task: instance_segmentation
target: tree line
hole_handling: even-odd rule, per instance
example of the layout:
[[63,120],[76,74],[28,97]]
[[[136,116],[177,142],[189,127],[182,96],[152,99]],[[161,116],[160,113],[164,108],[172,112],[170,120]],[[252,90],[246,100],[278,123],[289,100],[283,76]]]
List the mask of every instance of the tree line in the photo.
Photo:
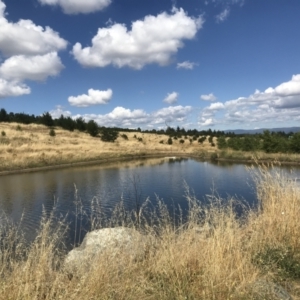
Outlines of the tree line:
[[94,137],[98,136],[104,141],[112,142],[116,140],[120,131],[127,132],[136,132],[160,134],[164,134],[168,135],[170,139],[178,139],[182,142],[184,142],[183,138],[189,137],[190,143],[197,140],[200,144],[204,142],[208,136],[208,140],[214,147],[213,137],[217,137],[217,145],[219,149],[224,149],[228,148],[239,151],[263,151],[267,153],[300,153],[300,133],[270,132],[268,129],[261,134],[240,134],[238,135],[233,132],[227,132],[209,129],[207,130],[187,129],[178,127],[174,128],[169,126],[165,129],[161,129],[141,130],[141,128],[134,129],[125,128],[100,126],[93,120],[86,121],[81,117],[74,119],[69,116],[66,117],[62,115],[58,118],[54,119],[50,113],[46,112],[39,116],[31,115],[24,113],[7,113],[3,107],[0,111],[0,122],[13,122],[25,124],[41,124],[51,128],[58,127],[71,131],[78,130],[82,132],[86,132]]
[[85,121],[82,117],[74,119],[69,116],[65,117],[66,116],[62,115],[58,118],[54,119],[50,113],[46,112],[39,116],[31,115],[24,113],[12,113],[14,112],[7,113],[5,109],[2,108],[0,111],[0,122],[13,122],[25,124],[41,124],[50,127],[57,127],[57,126],[70,131],[78,130],[84,132],[88,132],[92,136],[97,136],[101,131],[132,132],[152,133],[157,134],[165,134],[172,138],[180,138],[183,136],[194,136],[192,137],[208,136],[206,135],[217,137],[222,135],[231,136],[231,133],[225,133],[221,131],[210,130],[212,129],[198,131],[197,129],[190,129],[180,128],[178,125],[176,129],[169,126],[165,129],[159,129],[143,130],[139,127],[135,129],[123,128],[116,127],[110,128],[103,126],[98,125],[94,120]]
[[47,126],[50,128],[56,127],[60,127],[66,130],[72,131],[77,130],[89,133],[92,137],[100,136],[101,140],[110,142],[114,142],[118,136],[119,129],[115,128],[109,128],[102,126],[100,126],[93,120],[86,121],[81,117],[74,119],[70,117],[66,117],[62,115],[58,118],[54,119],[48,111],[39,116],[24,114],[26,113],[12,113],[14,112],[7,113],[5,109],[2,108],[0,111],[0,122],[7,122],[11,123],[14,122],[24,124],[39,124]]
[[245,134],[241,136],[234,136],[227,138],[224,136],[220,136],[217,141],[218,149],[224,149],[228,148],[239,151],[263,151],[267,153],[300,153],[300,132],[295,133],[291,132],[290,133],[280,132],[270,132],[269,130],[265,130],[262,134]]

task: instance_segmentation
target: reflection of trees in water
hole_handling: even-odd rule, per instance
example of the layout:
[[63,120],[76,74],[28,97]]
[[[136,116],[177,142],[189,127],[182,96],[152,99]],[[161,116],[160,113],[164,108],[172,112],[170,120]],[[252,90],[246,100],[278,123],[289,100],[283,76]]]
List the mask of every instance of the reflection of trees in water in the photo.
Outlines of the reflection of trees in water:
[[169,157],[168,160],[169,163],[174,163],[179,162],[179,163],[183,161],[187,161],[188,159],[189,158],[175,157]]

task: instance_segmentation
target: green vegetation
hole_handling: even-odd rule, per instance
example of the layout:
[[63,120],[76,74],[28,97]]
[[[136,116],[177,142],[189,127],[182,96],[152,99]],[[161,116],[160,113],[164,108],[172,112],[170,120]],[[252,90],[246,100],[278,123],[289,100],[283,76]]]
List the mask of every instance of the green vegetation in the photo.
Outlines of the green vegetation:
[[55,131],[52,127],[52,129],[50,129],[49,134],[51,137],[55,137],[56,135]]
[[198,139],[199,144],[200,142],[202,145],[205,140],[206,140],[206,136],[204,136]]
[[99,129],[97,124],[94,120],[90,120],[87,124],[86,128],[88,133],[92,136],[94,137],[98,135]]
[[46,126],[50,127],[54,126],[54,119],[53,121],[52,117],[49,112],[46,112],[40,117],[39,122],[40,120],[40,124],[42,124]]
[[276,246],[272,246],[268,244],[265,247],[253,256],[253,263],[259,267],[261,271],[267,274],[271,272],[277,275],[279,278],[287,280],[288,279],[300,279],[300,262],[299,251],[291,248],[290,246],[282,246],[284,245]]
[[125,134],[121,134],[121,136],[124,140],[128,140],[128,136]]
[[262,134],[248,135],[238,136],[234,136],[227,138],[223,136],[218,137],[218,149],[224,149],[228,148],[237,151],[253,152],[258,151],[262,151],[266,153],[300,153],[300,132],[296,133],[292,133],[286,134],[283,132],[271,132],[267,130]]
[[[7,113],[5,109],[1,108],[0,111],[0,122],[18,123],[25,124],[40,124],[45,125],[50,127],[54,127],[58,126],[66,130],[73,131],[76,129],[83,132],[88,131],[88,133],[92,132],[92,136],[97,136],[97,135],[101,129],[101,124],[100,126],[95,122],[98,127],[98,131],[89,129],[90,125],[81,117],[73,120],[70,116],[66,117],[62,115],[58,118],[54,119],[49,112],[45,112],[40,116],[30,115],[23,113],[12,113],[14,112]],[[195,129],[191,130],[191,129],[186,130],[178,127],[175,129],[168,126],[166,130],[162,129],[158,130],[154,129],[150,130],[143,130],[140,128],[135,129],[121,128],[112,128],[116,131],[131,132],[135,132],[159,134],[165,134],[173,138],[180,138],[183,136],[190,136],[195,140],[201,135],[212,135],[217,137],[226,133],[219,131],[212,131],[211,129],[199,131]]]
[[117,138],[119,134],[118,131],[112,128],[108,128],[102,127],[100,131],[101,135],[101,140],[105,142],[114,142]]

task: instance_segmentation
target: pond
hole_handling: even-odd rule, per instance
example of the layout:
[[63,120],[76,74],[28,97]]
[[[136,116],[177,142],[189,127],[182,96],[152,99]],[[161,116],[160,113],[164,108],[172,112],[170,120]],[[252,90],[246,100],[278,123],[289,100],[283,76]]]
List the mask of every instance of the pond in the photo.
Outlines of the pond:
[[[246,201],[251,206],[255,206],[257,200],[254,181],[244,164],[217,163],[198,161],[194,159],[165,157],[165,158],[148,159],[114,163],[102,165],[71,168],[32,173],[7,175],[0,177],[0,211],[4,211],[6,215],[15,222],[22,220],[22,226],[28,239],[33,239],[38,229],[43,211],[48,215],[56,205],[56,214],[63,217],[67,215],[66,219],[71,228],[70,235],[74,235],[75,228],[78,223],[78,211],[82,212],[80,225],[85,231],[90,230],[91,224],[90,219],[95,206],[107,217],[111,216],[113,209],[122,201],[124,208],[128,211],[136,209],[137,203],[141,205],[147,199],[154,207],[158,199],[162,199],[170,211],[177,215],[180,207],[184,218],[188,207],[186,196],[188,191],[201,201],[206,202],[213,195],[226,199],[232,197]],[[300,171],[296,168],[294,176],[299,177]],[[76,237],[74,241],[80,242],[81,237]]]

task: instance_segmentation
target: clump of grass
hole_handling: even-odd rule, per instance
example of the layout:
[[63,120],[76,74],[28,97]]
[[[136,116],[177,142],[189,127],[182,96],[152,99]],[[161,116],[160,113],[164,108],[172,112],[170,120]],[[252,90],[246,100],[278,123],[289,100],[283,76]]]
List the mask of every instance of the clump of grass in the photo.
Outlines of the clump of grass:
[[295,252],[290,246],[285,246],[281,245],[276,247],[277,246],[271,246],[268,244],[266,244],[265,248],[261,250],[253,256],[253,263],[257,265],[260,269],[266,273],[266,274],[271,272],[276,275],[283,280],[290,279],[288,278],[295,279],[300,279],[300,260],[299,253]]
[[1,135],[2,137],[6,136],[6,132],[5,131],[1,131]]
[[126,212],[121,203],[114,212],[111,219],[104,222],[100,204],[94,199],[92,203],[92,220],[93,228],[104,226],[119,226],[134,227],[144,235],[149,243],[136,245],[137,249],[145,247],[145,255],[138,260],[130,260],[127,254],[121,252],[117,259],[111,256],[109,251],[92,260],[92,268],[80,276],[69,277],[62,266],[65,253],[62,243],[66,225],[62,222],[57,222],[53,215],[43,217],[37,238],[29,246],[16,237],[17,231],[2,231],[1,237],[5,233],[5,245],[12,245],[1,248],[1,287],[0,299],[159,299],[214,299],[218,300],[231,299],[252,299],[251,286],[260,279],[274,281],[282,285],[297,299],[300,295],[296,285],[299,279],[300,235],[300,192],[294,182],[288,180],[274,169],[261,167],[258,172],[251,169],[256,180],[256,184],[259,206],[253,209],[242,206],[245,213],[242,218],[236,216],[236,205],[242,205],[236,200],[223,200],[213,196],[209,198],[209,203],[205,205],[198,201],[186,188],[186,198],[189,207],[187,219],[183,219],[180,214],[176,224],[172,214],[159,198],[150,217],[145,206],[139,212],[140,221],[137,227],[134,217],[137,212]]

